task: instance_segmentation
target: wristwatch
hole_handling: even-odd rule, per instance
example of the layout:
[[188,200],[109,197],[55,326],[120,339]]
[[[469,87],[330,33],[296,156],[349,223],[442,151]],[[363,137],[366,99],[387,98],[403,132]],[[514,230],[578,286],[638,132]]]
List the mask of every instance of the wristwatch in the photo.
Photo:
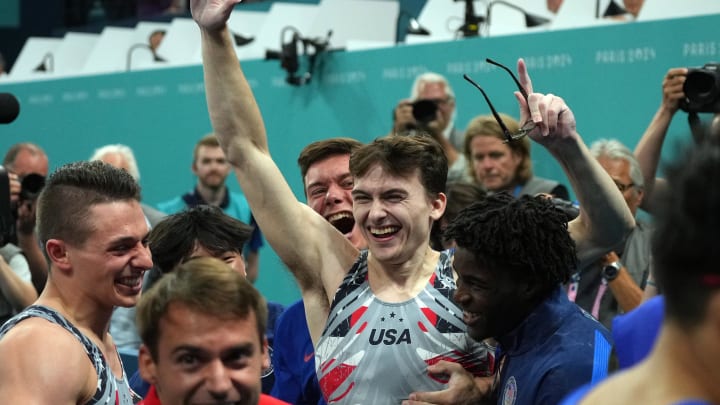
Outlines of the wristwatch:
[[601,273],[602,277],[605,281],[610,282],[616,279],[619,274],[621,267],[622,269],[622,265],[619,261],[615,261],[608,264],[603,267]]

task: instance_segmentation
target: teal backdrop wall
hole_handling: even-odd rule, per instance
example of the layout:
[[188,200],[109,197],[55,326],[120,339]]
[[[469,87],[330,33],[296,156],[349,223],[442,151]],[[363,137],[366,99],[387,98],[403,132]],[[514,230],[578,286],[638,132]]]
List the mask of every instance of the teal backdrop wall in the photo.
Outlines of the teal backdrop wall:
[[[720,58],[720,42],[717,32],[720,14],[683,19],[619,24],[590,28],[409,46],[360,52],[332,52],[325,55],[312,83],[301,88],[284,84],[285,73],[276,61],[248,61],[243,63],[267,125],[271,152],[299,199],[304,198],[296,158],[302,147],[311,141],[334,136],[350,136],[366,142],[389,131],[392,109],[400,98],[407,97],[415,74],[430,70],[446,75],[455,89],[458,107],[458,127],[463,128],[474,115],[489,113],[481,95],[461,78],[465,72],[483,86],[499,110],[517,115],[512,82],[505,73],[484,63],[486,56],[511,65],[520,57],[526,58],[536,91],[557,93],[565,98],[577,117],[579,131],[587,143],[602,137],[616,137],[633,149],[660,103],[662,78],[669,67],[698,66]],[[0,152],[19,141],[33,141],[43,146],[50,156],[52,169],[71,161],[87,159],[96,147],[109,143],[125,143],[135,150],[140,167],[144,201],[152,205],[192,188],[195,180],[190,170],[192,149],[198,138],[212,130],[207,115],[201,66],[10,84],[0,82],[0,92],[14,93],[21,102],[21,114],[13,124],[0,126]],[[269,247],[261,252],[261,274],[257,284],[268,299],[288,303],[299,297],[294,281]],[[559,167],[541,147],[533,147],[534,167],[538,175],[566,180]],[[672,155],[677,141],[689,139],[684,113],[678,113],[670,130],[670,140],[664,149],[665,156]],[[234,178],[228,182],[232,189],[239,190]]]

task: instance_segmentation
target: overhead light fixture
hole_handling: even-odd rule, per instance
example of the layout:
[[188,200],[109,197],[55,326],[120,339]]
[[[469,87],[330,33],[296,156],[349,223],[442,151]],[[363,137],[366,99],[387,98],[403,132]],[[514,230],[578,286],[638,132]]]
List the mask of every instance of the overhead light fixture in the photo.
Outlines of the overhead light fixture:
[[54,56],[51,52],[47,52],[43,57],[40,63],[33,71],[36,72],[54,72]]
[[158,62],[166,62],[166,60],[157,54],[155,50],[148,44],[142,43],[137,44],[133,45],[128,49],[126,57],[126,71],[130,71],[132,67],[132,56],[134,52],[138,49],[147,49],[151,53],[153,57],[153,61]]

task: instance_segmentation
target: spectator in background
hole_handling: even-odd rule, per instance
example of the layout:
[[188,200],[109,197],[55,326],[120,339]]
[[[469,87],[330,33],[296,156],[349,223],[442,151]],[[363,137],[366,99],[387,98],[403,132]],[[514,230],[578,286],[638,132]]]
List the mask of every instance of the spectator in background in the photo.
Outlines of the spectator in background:
[[[660,105],[649,125],[635,149],[635,155],[641,167],[645,184],[645,194],[640,208],[652,213],[656,212],[658,196],[668,192],[667,182],[662,178],[656,178],[656,172],[665,138],[672,119],[686,98],[684,87],[688,72],[687,68],[670,68],[662,80],[662,97]],[[633,365],[645,358],[651,351],[661,327],[664,309],[664,296],[655,296],[662,292],[656,282],[654,274],[655,267],[651,261],[649,274],[643,296],[644,303],[635,310],[625,315],[616,317],[613,322],[613,334],[618,344],[616,350],[619,365],[622,369]],[[691,117],[690,123],[694,141],[700,143],[713,138],[717,140],[720,133],[719,121],[720,115],[716,113],[710,125],[705,129],[698,117]]]
[[681,404],[707,405],[720,403],[720,367],[720,277],[720,251],[717,247],[717,232],[720,227],[720,149],[717,139],[709,139],[681,154],[666,172],[669,191],[658,195],[655,217],[656,231],[653,236],[652,249],[657,279],[664,292],[665,302],[665,317],[655,346],[646,359],[629,370],[616,374],[593,389],[587,387],[573,394],[564,404]]
[[[140,179],[140,175],[136,159],[131,148],[122,144],[109,144],[96,149],[89,160],[92,161],[99,160],[117,167],[126,171],[139,183]],[[151,227],[154,226],[165,217],[165,214],[150,206],[140,203],[143,211]]]
[[46,177],[49,170],[49,161],[47,156],[43,149],[39,146],[29,142],[23,142],[12,145],[7,151],[3,161],[4,166],[20,177],[24,177],[28,174],[34,173]]
[[431,101],[436,105],[438,112],[438,127],[444,138],[448,140],[457,150],[461,149],[463,140],[462,132],[455,127],[456,117],[457,116],[454,91],[446,78],[439,74],[432,72],[426,72],[416,77],[411,89],[410,98],[400,101],[394,112],[393,133],[402,133],[410,129],[416,129],[420,124],[412,114],[412,103],[421,100]]
[[171,214],[200,205],[212,205],[220,207],[225,213],[241,221],[254,227],[253,234],[246,248],[245,258],[247,262],[247,277],[252,283],[257,279],[259,270],[259,250],[263,245],[262,235],[260,230],[256,225],[247,201],[244,195],[230,191],[226,185],[226,180],[230,173],[231,167],[226,158],[215,134],[208,134],[199,140],[194,147],[191,169],[198,179],[193,190],[173,199],[157,204],[160,211]]
[[[609,329],[615,316],[633,309],[639,305],[642,300],[642,292],[649,273],[650,265],[650,242],[652,227],[636,218],[635,225],[622,243],[606,254],[600,260],[578,268],[570,283],[569,296],[581,307],[590,313]],[[592,144],[590,151],[613,180],[621,193],[631,213],[635,216],[644,196],[644,182],[640,166],[630,150],[618,141],[603,139]]]
[[[32,278],[29,265],[22,251],[13,243],[13,239],[16,235],[12,228],[3,226],[0,238],[0,325],[35,301],[38,297],[38,293],[32,283]],[[20,201],[21,188],[20,182],[15,174],[3,170],[3,177],[7,176],[7,189],[3,194],[9,193],[9,200],[2,206],[11,211],[3,214],[8,215],[13,215]]]
[[[0,240],[0,325],[24,309],[37,299],[38,292],[32,282],[32,274],[27,260],[21,249],[14,243],[17,236],[17,230],[8,229],[4,227]],[[33,205],[35,201],[27,197],[27,191],[23,193],[20,180],[17,175],[11,172],[4,171],[3,176],[7,175],[9,199],[4,206],[12,212],[8,214],[17,216],[17,212],[21,209],[27,212],[27,207],[20,207],[20,205]]]
[[[569,194],[566,187],[556,181],[534,176],[532,168],[532,162],[530,154],[530,141],[527,137],[511,142],[507,142],[503,130],[492,115],[481,115],[470,121],[466,130],[463,150],[469,166],[467,168],[476,182],[490,192],[507,192],[516,197],[523,195],[549,194],[560,199],[569,200]],[[517,121],[508,115],[500,113],[501,118],[511,133],[517,133],[520,127]]]
[[410,98],[401,100],[393,111],[393,126],[391,134],[396,135],[410,135],[420,133],[426,133],[432,136],[443,148],[449,163],[448,182],[471,180],[466,174],[466,164],[465,157],[457,151],[462,149],[463,135],[455,126],[456,116],[457,116],[454,91],[445,77],[436,73],[428,72],[417,76],[412,87]]
[[[664,179],[655,177],[659,163],[663,145],[670,125],[681,104],[686,98],[683,88],[688,72],[687,68],[670,68],[662,80],[662,99],[659,107],[635,149],[634,154],[640,166],[644,181],[645,194],[640,207],[648,212],[653,213],[655,208],[655,196],[667,192],[667,185]],[[654,272],[651,266],[644,294],[645,300],[659,293],[654,278]],[[697,124],[690,127],[694,134],[699,130]],[[718,135],[719,131],[711,127],[710,132]],[[720,114],[716,114],[716,118],[720,117]]]
[[42,244],[37,234],[36,223],[36,203],[37,191],[42,188],[49,169],[48,157],[42,148],[35,144],[27,142],[13,144],[8,150],[3,160],[3,166],[20,180],[26,178],[30,179],[25,182],[25,189],[32,182],[33,193],[22,194],[30,198],[19,197],[17,207],[17,220],[16,227],[18,247],[22,250],[27,260],[30,269],[32,281],[38,294],[42,292],[46,282],[49,267],[44,252],[45,248]]
[[263,298],[245,277],[218,259],[206,257],[189,260],[167,275],[143,296],[138,305],[138,325],[143,341],[138,362],[142,376],[154,385],[140,405],[153,405],[204,404],[217,403],[243,405],[281,405],[286,403],[261,394],[261,374],[269,367],[268,344],[265,336],[267,313]]
[[666,138],[667,132],[673,118],[680,108],[680,104],[686,98],[683,87],[687,77],[687,68],[672,68],[668,70],[664,77],[661,85],[662,95],[661,103],[639,142],[635,148],[634,154],[640,166],[645,186],[645,196],[642,201],[641,208],[651,213],[654,212],[654,196],[666,192],[667,186],[664,179],[655,177],[660,159],[663,145]]

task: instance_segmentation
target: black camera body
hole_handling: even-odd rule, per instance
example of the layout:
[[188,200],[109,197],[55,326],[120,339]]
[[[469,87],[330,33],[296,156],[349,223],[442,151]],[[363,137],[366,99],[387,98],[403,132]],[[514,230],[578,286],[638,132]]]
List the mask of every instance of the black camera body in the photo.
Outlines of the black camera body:
[[39,174],[34,173],[30,173],[25,176],[21,179],[21,188],[20,192],[19,197],[20,202],[34,202],[37,198],[42,190],[45,184],[45,177]]
[[20,179],[21,187],[17,202],[12,203],[10,193],[10,182],[7,170],[2,166],[0,166],[0,248],[8,243],[17,243],[17,227],[16,223],[20,206],[34,204],[43,188],[45,184],[45,177],[39,174],[33,173],[28,174]]
[[683,111],[699,113],[720,113],[720,63],[706,63],[702,68],[689,68],[683,88],[686,99],[681,101],[680,107]]

